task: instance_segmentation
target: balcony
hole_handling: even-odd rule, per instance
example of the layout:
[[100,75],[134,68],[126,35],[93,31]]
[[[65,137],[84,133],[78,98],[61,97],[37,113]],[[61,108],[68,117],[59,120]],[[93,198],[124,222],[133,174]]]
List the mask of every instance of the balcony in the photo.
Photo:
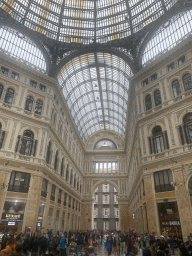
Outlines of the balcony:
[[103,204],[109,204],[109,201],[103,201]]

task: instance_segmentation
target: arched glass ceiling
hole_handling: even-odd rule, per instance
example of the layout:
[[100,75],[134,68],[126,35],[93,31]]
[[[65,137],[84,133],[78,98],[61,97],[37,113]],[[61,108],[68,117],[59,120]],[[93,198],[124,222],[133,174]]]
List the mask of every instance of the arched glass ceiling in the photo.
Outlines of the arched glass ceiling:
[[102,148],[103,150],[106,146],[107,150],[108,148],[113,149],[117,149],[117,146],[116,145],[113,141],[106,139],[105,140],[101,140],[96,143],[94,147],[94,149],[101,149]]
[[40,70],[41,71],[45,72],[46,70],[46,64],[45,59],[42,53],[34,42],[30,39],[18,31],[9,27],[3,26],[1,27],[0,28],[0,51],[5,53],[14,58],[28,65]]
[[87,44],[95,42],[102,43],[113,40],[127,37],[131,34],[131,30],[135,33],[141,30],[142,28],[161,17],[164,13],[177,3],[178,0],[1,0],[0,7],[10,14],[12,17],[31,29],[39,32],[50,38],[63,42],[73,42]]
[[150,40],[145,48],[142,59],[142,63],[143,65],[151,61],[161,54],[164,53],[172,48],[181,41],[183,40],[190,35],[191,35],[192,31],[192,10],[182,12],[175,16],[174,16],[168,20],[162,25],[160,27],[154,34],[151,40]]
[[84,142],[92,134],[97,131],[104,130],[111,130],[119,133],[123,135],[125,131],[127,105],[128,97],[129,79],[132,74],[131,70],[127,63],[122,59],[114,55],[106,53],[89,53],[77,57],[67,63],[60,71],[58,75],[58,80],[69,108],[74,119],[80,134]]

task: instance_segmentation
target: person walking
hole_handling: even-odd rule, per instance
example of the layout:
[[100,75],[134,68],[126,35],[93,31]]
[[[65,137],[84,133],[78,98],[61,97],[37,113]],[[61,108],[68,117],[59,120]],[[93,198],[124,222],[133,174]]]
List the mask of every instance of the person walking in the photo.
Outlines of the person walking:
[[60,245],[61,247],[60,248],[61,256],[66,256],[66,239],[64,235],[63,236],[60,241]]

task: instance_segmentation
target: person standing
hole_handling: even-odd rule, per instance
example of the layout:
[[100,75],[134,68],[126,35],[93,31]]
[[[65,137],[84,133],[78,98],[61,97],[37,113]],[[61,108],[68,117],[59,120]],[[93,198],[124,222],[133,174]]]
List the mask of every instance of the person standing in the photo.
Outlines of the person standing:
[[106,247],[108,252],[108,256],[110,256],[112,252],[112,246],[113,242],[112,237],[110,234],[108,238],[107,237]]
[[60,248],[61,256],[66,256],[66,239],[64,235],[63,236],[60,241],[60,245],[61,247]]

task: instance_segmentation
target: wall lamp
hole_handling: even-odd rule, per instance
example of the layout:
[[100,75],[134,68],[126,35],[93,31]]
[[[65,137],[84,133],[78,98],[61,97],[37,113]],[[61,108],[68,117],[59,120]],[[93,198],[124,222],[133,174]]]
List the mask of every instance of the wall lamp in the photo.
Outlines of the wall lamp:
[[175,182],[171,182],[171,184],[174,188],[175,187],[179,185],[182,186],[184,184],[181,182],[179,183]]

